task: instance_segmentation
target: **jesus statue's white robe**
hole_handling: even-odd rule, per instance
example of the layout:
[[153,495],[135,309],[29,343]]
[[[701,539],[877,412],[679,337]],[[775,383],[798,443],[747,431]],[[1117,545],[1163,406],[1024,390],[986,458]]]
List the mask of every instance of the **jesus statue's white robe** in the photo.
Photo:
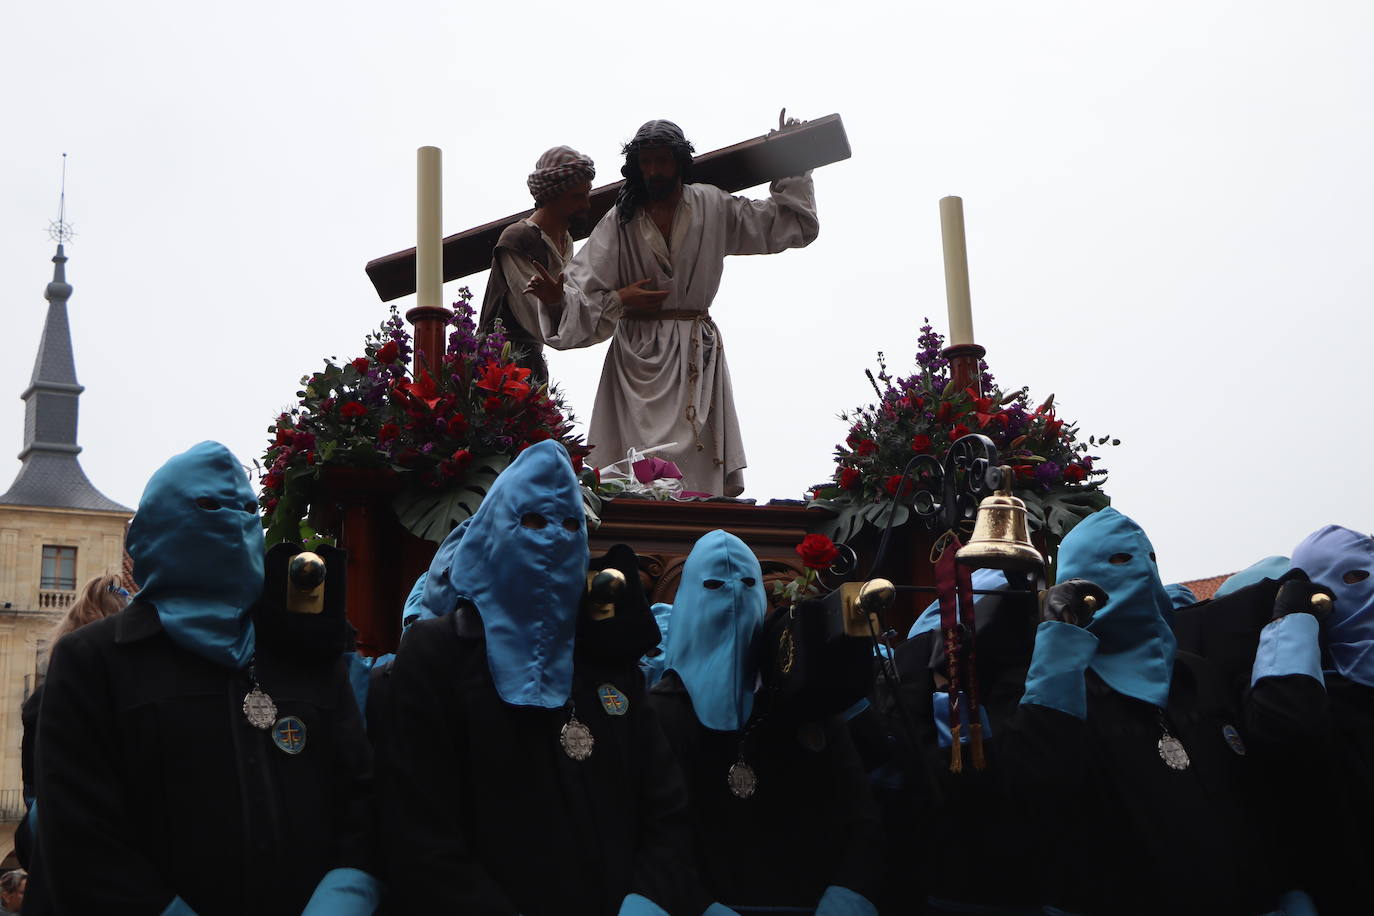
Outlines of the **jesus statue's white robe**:
[[623,312],[608,349],[590,423],[591,462],[602,467],[625,458],[627,451],[676,442],[676,448],[657,454],[678,464],[686,489],[731,496],[742,493],[745,458],[721,334],[708,310],[717,294],[726,255],[774,253],[808,245],[818,234],[813,184],[809,174],[773,181],[769,200],[755,200],[731,195],[709,184],[685,184],[667,241],[642,207],[624,224],[615,207],[603,217],[567,269],[569,285],[586,301],[579,305],[601,313],[619,311],[618,289],[647,278],[651,289],[669,291],[659,310]]

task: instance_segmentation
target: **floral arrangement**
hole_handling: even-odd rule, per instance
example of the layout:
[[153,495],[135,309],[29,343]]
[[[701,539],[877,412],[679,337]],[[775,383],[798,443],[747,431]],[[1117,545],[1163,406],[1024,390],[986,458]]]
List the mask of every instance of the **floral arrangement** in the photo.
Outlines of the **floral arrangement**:
[[1091,450],[1120,441],[1103,435],[1079,441],[1078,426],[1057,416],[1053,395],[1035,406],[1027,388],[1004,390],[980,362],[982,396],[975,388],[958,388],[952,383],[948,360],[941,356],[945,340],[926,320],[919,335],[916,372],[903,378],[893,378],[880,351],[877,375],[865,370],[879,400],[839,416],[851,424],[846,440],[835,447],[833,479],[812,489],[812,503],[837,512],[829,533],[843,542],[866,523],[880,526],[905,523],[918,490],[930,488],[920,478],[903,483],[902,474],[909,461],[919,453],[941,459],[953,442],[973,432],[987,436],[1016,474],[1015,494],[1026,502],[1030,527],[1043,531],[1051,548],[1082,518],[1110,503],[1101,489],[1106,473]]
[[501,327],[484,333],[476,329],[470,291],[463,287],[450,320],[447,346],[439,365],[422,368],[417,377],[409,371],[412,340],[394,305],[390,317],[366,337],[363,355],[346,362],[326,359],[323,369],[302,378],[297,405],[281,413],[267,431],[272,437],[264,453],[261,501],[269,545],[283,539],[309,539],[313,534],[304,518],[323,472],[332,468],[381,469],[395,473],[396,493],[393,504],[401,523],[418,536],[441,542],[453,526],[474,512],[497,475],[524,447],[552,437],[566,445],[579,472],[588,450],[572,432],[573,418],[556,390],[529,384],[530,370],[518,367]]

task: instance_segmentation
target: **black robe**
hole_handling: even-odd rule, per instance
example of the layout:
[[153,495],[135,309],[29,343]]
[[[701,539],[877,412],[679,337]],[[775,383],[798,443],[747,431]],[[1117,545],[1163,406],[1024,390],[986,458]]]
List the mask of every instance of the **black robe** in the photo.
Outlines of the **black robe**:
[[[640,893],[670,912],[697,915],[710,903],[700,892],[690,861],[685,792],[681,775],[645,697],[640,677],[577,666],[572,695],[578,719],[591,730],[595,742],[591,756],[581,762],[566,756],[560,745],[560,732],[571,717],[569,709],[513,706],[499,698],[490,673],[480,619],[469,606],[454,613],[410,627],[381,693],[388,710],[369,703],[369,721],[386,716],[387,743],[378,747],[380,799],[394,911],[419,914],[502,914],[528,916],[604,916],[617,912],[626,894]],[[610,715],[597,695],[602,684],[612,684],[629,703],[624,715]]]
[[1015,909],[1039,905],[1040,847],[1031,824],[1011,801],[1003,739],[1007,722],[1017,714],[1034,636],[1031,619],[1035,604],[1026,596],[988,597],[979,600],[977,654],[980,701],[991,729],[984,741],[987,769],[980,771],[973,768],[970,743],[962,744],[962,771],[950,772],[951,749],[940,745],[933,705],[937,685],[931,659],[943,656],[942,635],[938,629],[921,633],[898,646],[895,656],[904,710],[893,709],[894,700],[885,689],[890,721],[910,724],[919,753],[935,782],[937,802],[924,821],[901,839],[911,863],[920,863],[904,884],[907,897]]
[[1325,672],[1325,688],[1313,678],[1302,675],[1263,678],[1252,688],[1246,702],[1245,716],[1254,755],[1265,771],[1265,814],[1275,822],[1282,838],[1282,857],[1293,864],[1293,884],[1310,893],[1322,914],[1367,914],[1374,911],[1374,880],[1369,872],[1374,859],[1374,689],[1330,672]]
[[153,605],[137,598],[125,611],[67,634],[54,648],[40,713],[37,755],[38,837],[48,901],[33,913],[159,913],[178,895],[200,915],[299,914],[322,877],[335,867],[370,869],[367,838],[371,757],[341,657],[311,660],[274,647],[270,639],[260,639],[255,663],[260,685],[275,701],[279,716],[295,715],[306,725],[306,746],[295,756],[278,749],[269,732],[249,725],[241,708],[251,684],[246,672],[227,669],[178,647],[164,631]]
[[1113,691],[1090,670],[1087,674],[1087,720],[1050,708],[1026,703],[1003,726],[997,745],[1007,761],[1016,798],[1036,826],[1046,902],[1071,912],[1086,914],[1259,914],[1273,909],[1287,880],[1277,865],[1251,760],[1226,740],[1227,725],[1244,734],[1221,677],[1204,659],[1181,651],[1176,656],[1164,719],[1170,733],[1183,743],[1191,762],[1186,770],[1171,770],[1157,752],[1162,732],[1158,707]]
[[845,725],[836,717],[798,727],[793,723],[774,727],[767,719],[754,723],[744,744],[744,759],[757,775],[757,792],[749,799],[736,798],[728,788],[727,774],[740,755],[741,733],[713,731],[700,724],[683,684],[671,671],[650,691],[650,700],[687,777],[695,856],[707,889],[716,900],[730,906],[815,906],[828,885],[844,886],[874,901],[878,900],[883,867],[880,823],[866,777]]

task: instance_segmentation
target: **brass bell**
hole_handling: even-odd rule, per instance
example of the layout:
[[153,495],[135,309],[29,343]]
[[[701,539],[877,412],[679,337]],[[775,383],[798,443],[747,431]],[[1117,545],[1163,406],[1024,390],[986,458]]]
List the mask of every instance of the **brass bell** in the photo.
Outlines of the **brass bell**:
[[1043,568],[1044,561],[1040,553],[1030,542],[1024,501],[1012,495],[1011,484],[1013,477],[1010,468],[1002,467],[1002,486],[994,495],[985,498],[978,507],[974,531],[969,543],[958,551],[956,558],[960,563],[978,568],[989,568],[1005,570],[1034,571]]

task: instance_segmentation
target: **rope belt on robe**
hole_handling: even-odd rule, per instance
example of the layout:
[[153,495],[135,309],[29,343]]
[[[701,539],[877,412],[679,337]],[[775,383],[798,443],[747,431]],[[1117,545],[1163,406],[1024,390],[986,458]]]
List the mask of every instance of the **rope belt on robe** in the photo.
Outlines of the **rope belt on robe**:
[[[709,322],[716,331],[717,347],[719,347],[719,331],[707,310],[657,309],[655,310],[626,310],[622,316],[623,320],[648,321],[689,321],[703,323]],[[689,356],[689,384],[695,397],[700,373],[699,362],[700,335],[693,332]],[[684,417],[692,427],[696,450],[700,451],[704,450],[697,421],[697,406],[693,403],[687,406]],[[713,460],[717,468],[724,463],[723,458],[716,456]]]

